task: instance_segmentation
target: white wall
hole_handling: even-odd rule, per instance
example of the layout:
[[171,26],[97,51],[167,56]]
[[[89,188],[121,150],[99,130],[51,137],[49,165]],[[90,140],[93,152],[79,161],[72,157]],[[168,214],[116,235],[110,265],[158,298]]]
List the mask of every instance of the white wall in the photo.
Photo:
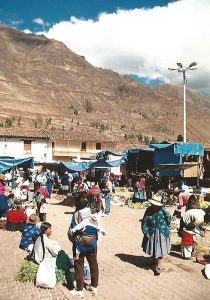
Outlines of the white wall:
[[12,156],[16,158],[33,157],[37,161],[48,161],[52,160],[52,151],[51,146],[49,146],[48,140],[38,139],[33,139],[32,143],[31,144],[31,152],[28,152],[28,153],[24,151],[24,142],[22,138],[1,138],[0,141],[0,156]]
[[0,145],[0,155],[7,156],[12,156],[18,158],[18,157],[23,158],[24,156],[24,146],[23,142],[18,139],[14,138],[1,138]]
[[32,155],[36,161],[51,161],[52,159],[52,150],[50,145],[49,147],[49,144],[47,140],[34,140],[36,141],[32,141],[31,150]]

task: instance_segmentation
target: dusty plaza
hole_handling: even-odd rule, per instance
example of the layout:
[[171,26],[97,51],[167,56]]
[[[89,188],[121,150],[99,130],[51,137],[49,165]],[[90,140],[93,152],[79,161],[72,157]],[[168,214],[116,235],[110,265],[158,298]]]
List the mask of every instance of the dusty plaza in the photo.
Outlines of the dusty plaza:
[[[110,215],[106,218],[102,218],[102,223],[107,231],[107,236],[103,237],[98,244],[98,258],[100,274],[99,282],[98,295],[92,296],[89,291],[84,291],[86,300],[95,297],[98,299],[126,299],[140,299],[144,300],[151,299],[190,299],[196,300],[200,299],[205,300],[209,299],[210,287],[209,281],[202,275],[203,266],[195,262],[195,259],[188,261],[182,259],[178,249],[172,246],[171,254],[165,258],[162,267],[161,276],[155,277],[150,266],[150,259],[146,257],[141,248],[142,234],[139,221],[143,216],[145,209],[132,209],[125,206],[112,206]],[[11,232],[0,230],[0,237],[1,241],[0,248],[1,272],[0,291],[1,289],[0,300],[9,300],[21,298],[23,300],[31,298],[40,299],[75,299],[70,293],[68,289],[60,284],[53,289],[43,289],[35,287],[32,283],[20,283],[15,281],[15,277],[25,256],[25,252],[18,248],[21,234],[18,232]],[[47,220],[52,224],[53,228],[52,239],[56,240],[61,243],[62,249],[71,256],[72,255],[71,244],[67,237],[67,232],[71,218],[74,209],[60,204],[58,200],[54,198],[47,201],[49,210]],[[172,232],[171,241],[177,242],[177,235]],[[203,242],[209,243],[209,231],[208,233]],[[174,208],[168,209],[172,213]]]

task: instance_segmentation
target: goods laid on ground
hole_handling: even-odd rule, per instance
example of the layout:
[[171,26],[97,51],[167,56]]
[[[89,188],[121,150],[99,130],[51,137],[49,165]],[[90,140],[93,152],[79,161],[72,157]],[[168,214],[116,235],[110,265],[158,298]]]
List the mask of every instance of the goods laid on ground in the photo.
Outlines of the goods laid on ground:
[[200,244],[198,244],[195,246],[195,250],[196,254],[200,254],[207,255],[209,254],[209,252],[208,248]]
[[63,201],[66,197],[65,195],[61,195],[57,194],[53,196],[54,199],[59,201]]
[[[37,270],[38,272],[39,265],[36,264],[30,261],[24,261],[21,265],[21,267],[16,277],[16,280],[20,282],[34,282],[36,278]],[[56,274],[56,283],[64,283],[65,281],[65,273],[63,270],[59,270],[57,268],[55,272]]]
[[145,209],[149,207],[151,205],[147,202],[142,202],[144,203],[134,203],[128,204],[128,207],[134,209]]
[[201,201],[203,202],[200,202],[200,208],[205,209],[203,208],[208,208],[210,206],[210,202],[205,201]]
[[75,206],[75,197],[73,196],[68,196],[70,197],[67,197],[62,201],[62,205],[67,206],[71,206],[69,207]]

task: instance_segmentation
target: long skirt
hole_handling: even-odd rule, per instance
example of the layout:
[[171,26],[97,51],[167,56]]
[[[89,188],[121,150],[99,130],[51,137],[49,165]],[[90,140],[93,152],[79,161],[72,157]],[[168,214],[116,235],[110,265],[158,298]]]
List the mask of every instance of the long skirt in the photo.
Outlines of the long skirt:
[[7,231],[18,231],[23,232],[25,224],[24,222],[13,223],[11,222],[7,222],[5,228]]
[[167,239],[159,230],[156,230],[149,239],[145,236],[144,237],[142,242],[142,246],[143,250],[146,254],[150,255],[155,258],[165,256],[170,253],[170,248],[171,248],[170,244],[170,240],[169,236]]

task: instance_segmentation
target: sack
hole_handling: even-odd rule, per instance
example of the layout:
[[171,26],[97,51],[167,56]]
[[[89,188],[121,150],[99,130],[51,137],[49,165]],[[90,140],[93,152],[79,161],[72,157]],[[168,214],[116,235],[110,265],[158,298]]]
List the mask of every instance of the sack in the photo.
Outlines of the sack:
[[36,285],[37,287],[50,288],[54,288],[56,284],[56,280],[55,267],[49,262],[51,261],[42,261],[40,265],[39,266],[36,277]]
[[210,279],[210,264],[206,264],[204,271],[205,274],[207,279]]

